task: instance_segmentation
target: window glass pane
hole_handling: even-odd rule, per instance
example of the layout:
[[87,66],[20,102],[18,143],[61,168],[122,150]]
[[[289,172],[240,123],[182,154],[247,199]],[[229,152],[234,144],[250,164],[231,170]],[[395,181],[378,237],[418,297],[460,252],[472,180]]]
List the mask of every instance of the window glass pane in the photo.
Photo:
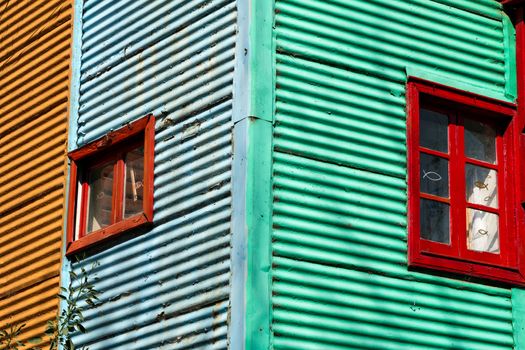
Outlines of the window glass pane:
[[499,253],[499,219],[497,214],[495,214],[478,210],[467,208],[467,245],[469,250],[481,251],[495,253]]
[[420,190],[425,193],[447,198],[449,197],[449,188],[448,165],[448,160],[446,159],[430,155],[424,153],[420,153]]
[[420,232],[421,238],[437,242],[449,244],[450,242],[450,234],[449,213],[450,209],[448,204],[421,198],[420,201]]
[[131,151],[126,154],[125,161],[126,170],[125,181],[123,213],[124,218],[127,218],[139,213],[143,212],[143,200],[144,166],[144,150],[142,147]]
[[496,164],[496,130],[490,125],[477,121],[466,118],[464,123],[465,135],[465,153],[467,157],[488,162],[492,164]]
[[424,109],[420,109],[420,146],[431,149],[443,152],[448,154],[448,117],[447,115]]
[[88,200],[87,223],[86,232],[89,233],[105,227],[112,223],[112,199],[113,177],[113,171],[114,163],[108,163],[99,167],[91,169],[89,173],[89,193]]
[[466,164],[466,198],[468,202],[475,204],[479,204],[495,208],[499,207],[498,206],[497,175],[497,172],[494,170],[470,164]]

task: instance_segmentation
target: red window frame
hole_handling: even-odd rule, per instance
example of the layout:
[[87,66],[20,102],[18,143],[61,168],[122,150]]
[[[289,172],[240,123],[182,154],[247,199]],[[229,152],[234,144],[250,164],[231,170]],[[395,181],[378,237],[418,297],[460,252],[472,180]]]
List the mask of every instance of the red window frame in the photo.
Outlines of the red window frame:
[[[70,180],[68,202],[67,235],[67,244],[66,255],[71,255],[130,230],[152,223],[153,219],[153,182],[155,119],[153,115],[148,115],[104,136],[68,154],[70,161]],[[101,229],[86,234],[86,218],[88,195],[88,175],[90,170],[110,161],[115,162],[112,189],[112,224]],[[126,153],[141,146],[144,147],[143,211],[128,218],[124,218],[122,213],[125,169],[124,158]]]
[[[525,285],[522,242],[517,218],[523,210],[520,204],[519,187],[520,180],[514,170],[519,142],[517,130],[517,108],[514,104],[485,97],[416,78],[410,77],[407,86],[407,133],[408,181],[408,263],[410,267],[426,268],[519,285]],[[496,140],[498,164],[493,165],[465,157],[462,118],[466,116],[494,124],[502,129]],[[466,208],[479,209],[499,214],[499,228],[500,250],[499,254],[471,250],[467,249],[466,218]],[[465,196],[465,164],[472,164],[494,169],[498,171],[498,209],[467,203]],[[451,204],[450,219],[450,244],[440,243],[420,238],[420,197]],[[448,155],[443,153],[425,148],[419,145],[419,120],[421,106],[436,111],[443,111],[456,120],[449,120]],[[449,200],[420,192],[420,152],[449,159]]]
[[525,0],[498,0],[500,1],[502,5],[507,6],[516,6],[523,5],[525,2]]

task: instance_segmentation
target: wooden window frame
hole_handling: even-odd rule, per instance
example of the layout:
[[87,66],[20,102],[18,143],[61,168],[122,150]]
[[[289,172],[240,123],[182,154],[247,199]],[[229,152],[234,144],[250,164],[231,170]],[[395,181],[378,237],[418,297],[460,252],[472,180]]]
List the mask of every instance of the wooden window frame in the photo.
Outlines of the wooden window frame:
[[525,4],[525,0],[499,0],[502,5],[505,6],[519,6]]
[[[133,229],[153,223],[153,183],[155,120],[154,115],[148,115],[104,136],[68,154],[70,161],[70,179],[68,201],[67,238],[66,255],[71,255],[106,241],[111,238]],[[115,161],[115,166],[112,195],[113,199],[112,214],[114,223],[101,229],[85,234],[86,219],[87,185],[85,178],[89,170],[107,161]],[[124,158],[126,152],[141,146],[144,148],[143,211],[124,220],[122,214],[117,215],[123,204],[124,174],[125,169]]]
[[[518,217],[523,209],[520,202],[520,179],[513,172],[517,158],[522,156],[519,151],[519,138],[517,131],[517,108],[514,104],[485,97],[410,76],[407,86],[407,128],[408,206],[408,266],[413,267],[437,270],[516,285],[525,285],[524,271],[523,242],[518,223]],[[449,121],[449,136],[448,147],[450,148],[449,179],[457,175],[457,180],[450,182],[450,202],[451,206],[450,219],[450,245],[425,240],[420,237],[420,198],[435,199],[432,195],[420,194],[420,152],[431,154],[440,152],[425,149],[419,145],[419,128],[420,108],[423,105],[433,110],[441,108],[447,109],[447,115],[475,115],[477,119],[500,125],[504,130],[497,138],[497,152],[498,162],[493,168],[498,170],[498,195],[500,223],[499,229],[500,247],[500,254],[470,250],[467,247],[465,213],[461,210],[474,206],[465,202],[464,165],[475,161],[465,159],[462,128],[461,122],[456,120],[455,124]],[[486,163],[479,162],[482,166],[487,167]]]

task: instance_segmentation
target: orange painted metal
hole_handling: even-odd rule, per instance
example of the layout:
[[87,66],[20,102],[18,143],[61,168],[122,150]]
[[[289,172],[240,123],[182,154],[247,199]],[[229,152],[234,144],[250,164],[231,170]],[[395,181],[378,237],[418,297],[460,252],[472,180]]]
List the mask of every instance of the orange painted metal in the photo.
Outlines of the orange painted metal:
[[73,11],[72,0],[18,1],[0,0],[0,330],[8,324],[27,324],[21,340],[43,334],[47,320],[51,319],[57,314],[59,280],[65,201],[66,155],[70,73],[71,67],[71,46]]

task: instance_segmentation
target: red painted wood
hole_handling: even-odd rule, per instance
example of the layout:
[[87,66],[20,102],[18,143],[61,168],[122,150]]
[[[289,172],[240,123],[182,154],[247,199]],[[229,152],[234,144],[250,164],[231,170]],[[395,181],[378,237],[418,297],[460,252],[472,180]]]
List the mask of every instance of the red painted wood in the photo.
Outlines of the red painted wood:
[[466,185],[465,174],[464,133],[463,120],[458,112],[456,112],[453,119],[449,125],[450,129],[449,146],[453,152],[453,158],[451,162],[449,178],[451,178],[451,195],[452,197],[451,204],[453,208],[451,215],[452,236],[451,239],[455,248],[453,257],[462,257],[467,249],[466,228]]
[[525,4],[525,0],[498,0],[505,6],[520,6]]
[[[516,143],[519,148],[518,168],[523,175],[525,171],[525,135],[522,134],[525,132],[525,46],[525,18],[524,20],[525,12],[525,2],[523,2],[521,7],[516,10],[514,14],[516,34],[516,63],[518,100],[518,121],[516,127]],[[525,177],[522,176],[519,188],[518,197],[523,206],[525,204]]]
[[[71,161],[71,178],[68,204],[67,255],[71,255],[131,229],[151,223],[153,219],[153,201],[155,122],[155,116],[149,115],[116,131],[110,133],[100,139],[94,141],[79,149],[69,153]],[[83,178],[86,171],[109,161],[115,161],[112,195],[112,224],[100,230],[86,234],[86,226],[89,185]],[[125,178],[125,153],[144,145],[144,203],[143,212],[123,221],[123,209]],[[78,218],[76,209],[78,196],[80,199],[80,214]],[[75,234],[76,221],[79,223],[79,231],[77,240]],[[78,183],[80,178],[82,182],[79,189]]]
[[112,213],[113,223],[116,223],[122,220],[123,216],[124,187],[125,185],[125,165],[124,158],[126,153],[122,152],[118,155],[118,159],[115,164],[114,173],[113,200]]
[[144,172],[144,201],[143,203],[144,207],[144,213],[149,221],[153,221],[153,214],[154,198],[153,194],[154,184],[154,157],[155,135],[155,119],[152,115],[146,126],[145,131],[144,154],[145,152],[144,168],[149,170]]
[[[514,194],[519,182],[514,174],[515,160],[514,126],[516,122],[516,106],[511,103],[495,100],[411,77],[407,87],[407,109],[408,185],[408,221],[409,225],[408,248],[409,266],[433,269],[525,286],[524,270],[524,261],[520,244],[523,241],[519,235],[515,212],[523,209],[519,206]],[[477,119],[490,121],[495,119],[499,125],[507,125],[504,134],[496,136],[497,164],[491,164],[465,157],[463,117],[472,118],[471,113],[475,113]],[[500,238],[500,253],[477,252],[467,248],[466,218],[466,207],[487,211],[498,214],[500,218],[499,234]],[[440,106],[447,105],[448,110],[454,110],[456,114],[449,114],[449,156],[419,146],[419,111],[422,106],[428,109],[433,109],[433,103]],[[420,238],[419,198],[433,199],[443,203],[450,202],[451,208],[451,237],[450,244],[434,242]],[[466,194],[465,166],[470,163],[498,170],[498,192],[499,208],[492,208],[482,205],[467,203]],[[450,200],[445,199],[420,192],[419,175],[419,156],[421,152],[432,154],[449,159]]]
[[420,192],[419,195],[422,198],[440,202],[450,204],[450,200],[449,198],[445,198],[422,192]]
[[419,146],[419,148],[420,152],[425,153],[431,155],[437,156],[445,159],[449,159],[450,158],[449,154],[434,150]]
[[514,5],[516,6],[507,6],[505,10],[513,10],[514,21],[516,33],[516,68],[517,74],[518,106],[517,119],[514,130],[516,157],[517,161],[515,168],[520,174],[514,194],[515,198],[522,205],[514,208],[518,223],[518,234],[515,238],[515,245],[517,248],[515,260],[522,270],[525,270],[525,213],[524,209],[525,205],[525,177],[522,175],[525,174],[525,136],[523,133],[525,130],[525,18],[525,0],[519,1],[506,1],[505,4]]
[[475,159],[471,158],[465,156],[465,161],[467,164],[471,164],[495,170],[498,170],[499,168],[497,164],[493,164]]
[[87,217],[89,201],[89,185],[86,178],[81,182],[80,191],[80,208],[79,227],[78,238],[84,237],[87,233]]
[[71,160],[70,169],[70,178],[68,198],[68,209],[67,222],[66,245],[66,250],[74,240],[75,220],[76,209],[77,187],[77,166],[75,162]]
[[[517,75],[518,105],[517,116],[513,124],[514,140],[515,164],[510,174],[518,173],[516,183],[515,190],[509,193],[518,204],[511,209],[517,220],[517,228],[518,234],[509,238],[509,245],[517,247],[509,253],[509,259],[517,264],[521,271],[525,271],[525,213],[524,209],[525,205],[525,177],[520,175],[525,174],[525,136],[523,133],[525,130],[525,23],[524,19],[525,13],[525,0],[504,0],[500,1],[505,5],[505,9],[515,24],[516,38],[516,67]],[[508,179],[504,179],[508,183],[513,183]]]
[[151,114],[140,119],[125,126],[118,130],[110,132],[101,138],[89,143],[78,150],[73,151],[68,154],[69,158],[73,160],[77,160],[92,156],[97,153],[105,150],[114,146],[121,142],[128,140],[134,136],[143,133],[151,119],[155,119]]
[[133,229],[147,225],[152,223],[150,222],[143,212],[125,220],[121,221],[102,229],[93,232],[71,243],[67,250],[66,255],[70,256],[83,250],[107,241],[108,239],[116,237],[121,234]]
[[408,198],[408,209],[407,213],[408,231],[408,259],[409,265],[413,265],[419,258],[421,250],[420,246],[419,231],[420,223],[419,218],[420,214],[419,201],[419,190],[420,186],[419,177],[419,152],[410,151],[418,149],[419,145],[419,113],[420,107],[419,102],[419,92],[415,84],[408,84],[407,88],[407,180],[408,188],[407,192]]
[[435,102],[437,97],[445,101],[438,101],[441,103],[448,103],[457,108],[458,104],[468,107],[473,108],[487,112],[493,112],[497,115],[495,116],[512,118],[515,114],[516,106],[515,104],[505,101],[498,100],[481,95],[476,94],[450,87],[437,83],[414,77],[409,77],[409,83],[415,86],[418,92],[431,96]]

